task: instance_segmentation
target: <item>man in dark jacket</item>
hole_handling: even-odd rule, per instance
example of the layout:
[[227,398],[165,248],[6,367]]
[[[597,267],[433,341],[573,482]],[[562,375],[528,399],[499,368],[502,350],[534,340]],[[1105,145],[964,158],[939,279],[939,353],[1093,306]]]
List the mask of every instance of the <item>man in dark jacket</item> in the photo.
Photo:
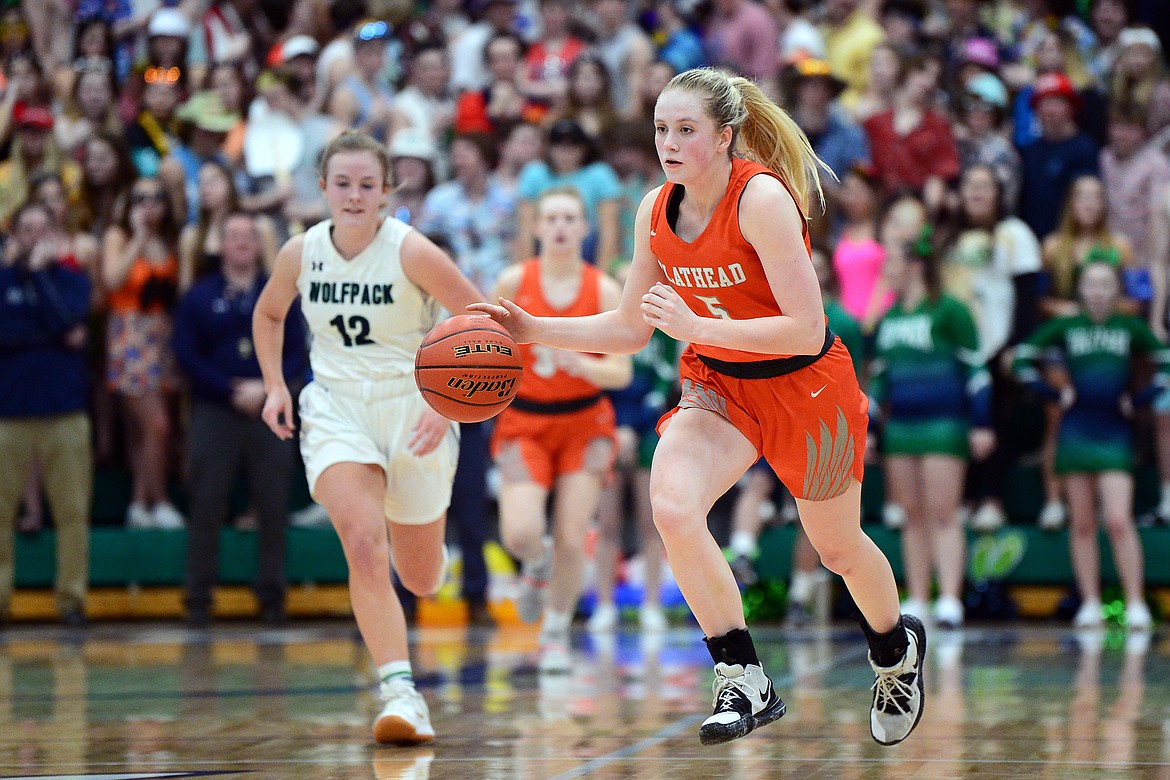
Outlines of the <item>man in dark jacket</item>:
[[[228,517],[232,490],[239,471],[246,471],[251,506],[257,513],[258,561],[255,591],[265,623],[284,621],[286,525],[290,484],[295,458],[295,441],[280,441],[260,418],[266,395],[252,344],[252,313],[265,281],[261,256],[261,242],[253,216],[238,212],[223,219],[221,268],[196,284],[183,298],[176,313],[174,332],[176,358],[190,380],[191,406],[189,465],[190,514],[187,557],[186,602],[188,622],[199,627],[209,622],[213,588],[218,576],[217,554],[220,526]],[[307,366],[305,333],[300,314],[294,310],[286,320],[284,343],[284,376],[291,388],[300,383]]]
[[72,627],[84,626],[88,571],[89,520],[93,470],[89,418],[86,406],[85,319],[90,308],[91,286],[87,276],[53,236],[51,217],[41,204],[27,204],[14,213],[11,241],[0,260],[0,512],[0,623],[7,619],[14,588],[14,525],[26,477],[33,462],[43,468],[45,491],[56,529],[56,600],[63,621]]

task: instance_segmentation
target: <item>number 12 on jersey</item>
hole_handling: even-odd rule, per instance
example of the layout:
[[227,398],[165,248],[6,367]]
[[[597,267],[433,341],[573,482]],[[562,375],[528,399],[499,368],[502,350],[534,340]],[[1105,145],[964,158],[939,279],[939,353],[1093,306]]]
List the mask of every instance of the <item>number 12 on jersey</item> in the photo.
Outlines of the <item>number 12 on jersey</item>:
[[[366,345],[375,343],[373,339],[369,339],[370,323],[365,317],[358,315],[351,315],[348,319],[348,328],[347,330],[345,315],[339,314],[329,321],[338,331],[346,347]],[[356,333],[351,337],[350,330]]]

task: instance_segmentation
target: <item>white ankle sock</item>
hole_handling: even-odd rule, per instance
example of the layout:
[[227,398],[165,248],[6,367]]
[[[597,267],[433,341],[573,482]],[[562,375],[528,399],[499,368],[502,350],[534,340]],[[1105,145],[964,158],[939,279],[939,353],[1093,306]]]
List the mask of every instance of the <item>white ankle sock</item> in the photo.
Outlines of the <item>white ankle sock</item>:
[[379,666],[377,670],[381,682],[387,682],[393,679],[404,679],[409,682],[413,683],[411,662],[408,660],[402,660],[398,661],[392,661]]

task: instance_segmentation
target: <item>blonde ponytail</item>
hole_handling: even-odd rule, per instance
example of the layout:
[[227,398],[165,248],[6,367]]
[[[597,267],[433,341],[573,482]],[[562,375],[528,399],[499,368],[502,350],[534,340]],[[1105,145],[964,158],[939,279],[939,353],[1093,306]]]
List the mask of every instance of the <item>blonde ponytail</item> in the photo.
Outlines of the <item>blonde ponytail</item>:
[[732,151],[740,156],[756,161],[781,176],[791,189],[803,213],[807,216],[814,191],[823,208],[824,199],[820,181],[820,168],[832,172],[814,151],[806,135],[789,115],[772,101],[750,80],[709,68],[699,68],[686,71],[675,76],[663,91],[675,88],[698,92],[705,97],[706,108],[718,127],[729,126],[733,130]]

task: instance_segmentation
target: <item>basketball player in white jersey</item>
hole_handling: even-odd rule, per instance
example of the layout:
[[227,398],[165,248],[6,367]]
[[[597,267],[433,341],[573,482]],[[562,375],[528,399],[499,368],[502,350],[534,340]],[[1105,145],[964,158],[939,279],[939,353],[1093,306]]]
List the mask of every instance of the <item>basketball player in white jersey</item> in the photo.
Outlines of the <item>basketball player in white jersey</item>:
[[384,707],[373,725],[374,739],[380,743],[420,743],[434,739],[427,706],[412,682],[404,614],[389,577],[392,564],[404,586],[421,597],[437,591],[445,570],[444,530],[458,450],[458,427],[426,406],[413,381],[413,360],[423,337],[437,321],[440,307],[459,312],[483,298],[445,253],[412,228],[380,213],[389,193],[389,160],[385,147],[361,133],[348,130],[328,145],[322,155],[321,181],[331,218],[290,239],[278,253],[275,269],[256,306],[253,325],[255,346],[267,393],[262,418],[282,440],[294,436],[293,403],[281,372],[283,321],[298,293],[312,338],[310,359],[314,379],[300,394],[301,446],[310,492],[326,509],[342,543],[349,570],[350,598],[359,629],[378,669]]

